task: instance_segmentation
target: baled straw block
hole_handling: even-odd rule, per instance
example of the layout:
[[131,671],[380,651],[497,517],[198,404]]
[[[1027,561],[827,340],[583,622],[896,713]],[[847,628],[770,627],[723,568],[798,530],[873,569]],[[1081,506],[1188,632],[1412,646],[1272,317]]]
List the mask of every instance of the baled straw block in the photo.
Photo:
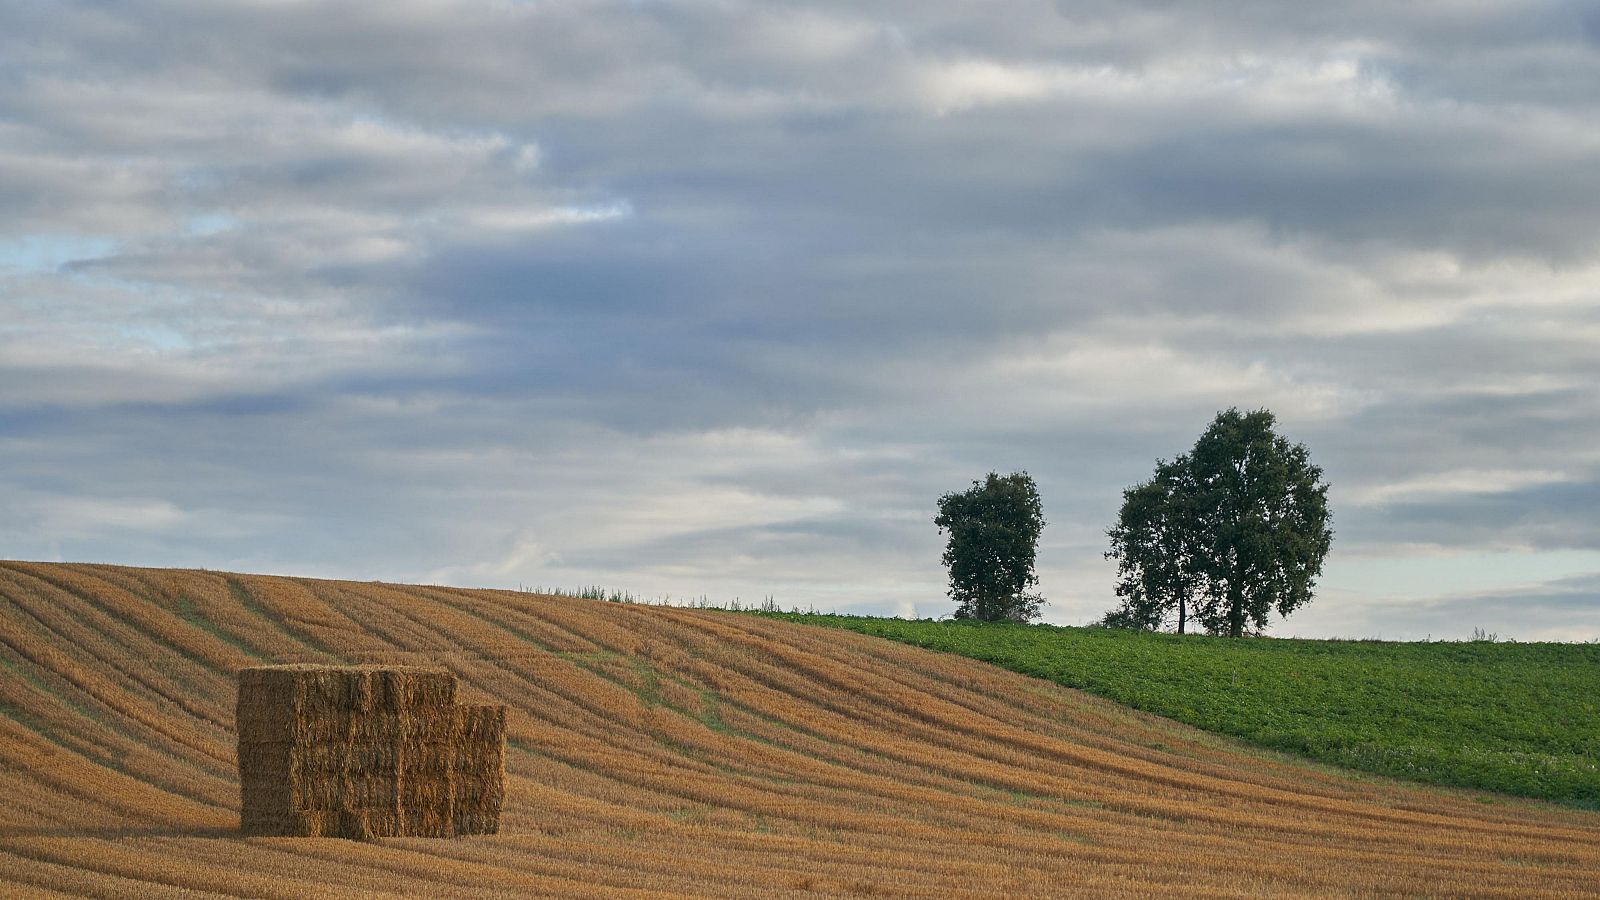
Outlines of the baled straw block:
[[[237,713],[242,806],[241,827],[245,834],[369,838],[392,836],[452,836],[459,819],[471,833],[495,832],[503,795],[504,707],[456,707],[453,675],[415,667],[290,665],[241,670]],[[472,808],[457,810],[457,784],[466,786]]]
[[419,715],[423,710],[447,708],[454,704],[456,683],[452,674],[415,667],[341,666],[294,664],[247,668],[240,673],[237,719],[241,741],[250,743],[283,740],[299,742],[385,740],[408,738],[420,729],[423,739],[443,740],[438,719]]
[[455,798],[454,827],[457,834],[497,834],[504,795],[504,763],[506,736],[506,709],[501,705],[456,706],[458,742],[454,762]]

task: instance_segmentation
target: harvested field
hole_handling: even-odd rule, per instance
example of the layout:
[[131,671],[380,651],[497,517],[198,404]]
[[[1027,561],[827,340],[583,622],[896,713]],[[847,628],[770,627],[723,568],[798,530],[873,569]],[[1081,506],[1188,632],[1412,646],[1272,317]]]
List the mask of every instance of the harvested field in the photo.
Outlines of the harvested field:
[[[164,897],[203,892],[248,896],[820,896],[846,894],[919,897],[1036,896],[1600,896],[1600,814],[1398,784],[1294,761],[969,660],[858,635],[733,614],[633,606],[526,594],[179,571],[0,562],[0,894]],[[505,758],[457,761],[477,773],[506,772],[500,832],[450,840],[395,838],[373,841],[242,837],[233,721],[238,671],[280,662],[408,664],[448,670],[460,680],[459,703],[507,705],[506,719],[465,710],[451,727],[506,730]]]

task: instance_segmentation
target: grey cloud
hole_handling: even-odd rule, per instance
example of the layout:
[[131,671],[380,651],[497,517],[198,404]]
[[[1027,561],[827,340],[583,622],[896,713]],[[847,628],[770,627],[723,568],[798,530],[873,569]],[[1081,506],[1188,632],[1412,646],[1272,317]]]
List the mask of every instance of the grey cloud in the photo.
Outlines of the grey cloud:
[[1493,548],[1530,547],[1543,550],[1600,549],[1600,526],[1593,513],[1600,504],[1600,478],[1592,475],[1584,479],[1517,490],[1473,493],[1433,500],[1421,500],[1392,504],[1379,516],[1364,517],[1360,534],[1369,541],[1417,542],[1430,539],[1446,546],[1481,546]]

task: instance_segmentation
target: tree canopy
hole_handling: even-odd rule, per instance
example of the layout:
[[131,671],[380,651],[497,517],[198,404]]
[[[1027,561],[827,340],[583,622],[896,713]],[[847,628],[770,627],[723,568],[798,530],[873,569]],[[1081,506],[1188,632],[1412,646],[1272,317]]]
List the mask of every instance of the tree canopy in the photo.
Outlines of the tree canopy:
[[968,491],[943,495],[938,502],[939,515],[934,520],[941,533],[949,533],[942,559],[949,571],[949,596],[959,604],[955,617],[991,621],[1027,622],[1037,617],[1044,600],[1028,590],[1037,584],[1034,568],[1038,538],[1045,524],[1041,502],[1034,480],[1025,472],[1002,477],[991,471],[984,481],[975,481]]
[[1274,432],[1275,416],[1265,408],[1244,414],[1235,408],[1219,413],[1189,452],[1169,462],[1158,460],[1153,478],[1126,489],[1117,524],[1107,531],[1112,543],[1106,557],[1119,561],[1118,606],[1101,621],[1110,626],[1157,630],[1175,616],[1179,633],[1185,631],[1190,616],[1210,633],[1240,636],[1249,628],[1264,629],[1272,610],[1284,616],[1309,602],[1332,538],[1326,485],[1303,444],[1293,444]]

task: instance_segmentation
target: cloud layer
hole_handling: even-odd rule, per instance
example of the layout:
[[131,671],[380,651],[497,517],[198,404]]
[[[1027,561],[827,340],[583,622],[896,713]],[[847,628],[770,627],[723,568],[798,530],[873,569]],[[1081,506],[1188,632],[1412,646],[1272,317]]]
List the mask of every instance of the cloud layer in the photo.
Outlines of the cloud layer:
[[[1190,444],[1218,408],[1268,406],[1328,471],[1337,535],[1322,602],[1284,632],[1444,637],[1423,612],[1454,608],[1455,631],[1594,638],[1600,551],[1600,205],[1600,23],[1589,3],[1344,3],[1308,9],[1273,3],[1017,3],[1000,14],[960,3],[398,2],[371,4],[170,2],[9,4],[0,13],[0,536],[7,555],[504,585],[602,583],[651,595],[774,596],[780,603],[931,615],[945,611],[932,501],[990,470],[1033,472],[1050,519],[1039,564],[1054,621],[1087,621],[1110,605],[1112,568],[1100,557],[1123,488]],[[1413,576],[1386,586],[1362,578],[1399,560]]]

